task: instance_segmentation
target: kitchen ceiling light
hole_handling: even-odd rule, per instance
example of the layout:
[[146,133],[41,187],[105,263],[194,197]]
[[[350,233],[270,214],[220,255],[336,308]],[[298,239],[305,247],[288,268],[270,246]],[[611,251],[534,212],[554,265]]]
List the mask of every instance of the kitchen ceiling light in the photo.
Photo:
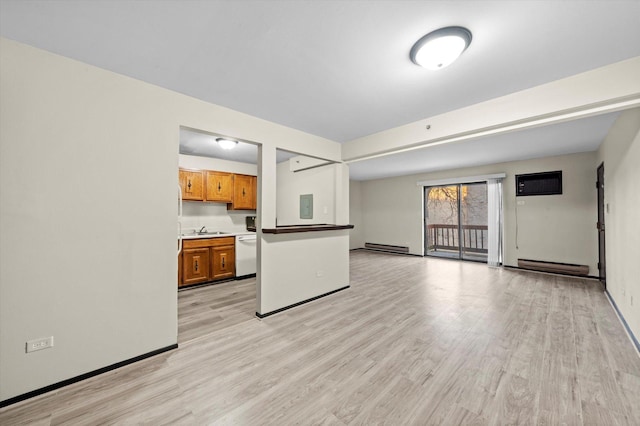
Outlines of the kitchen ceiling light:
[[464,51],[471,44],[472,34],[466,28],[455,26],[438,29],[424,36],[415,43],[410,52],[410,58],[414,63],[430,70],[438,70],[444,68],[454,62]]
[[224,138],[217,138],[216,140],[217,142],[223,149],[228,150],[233,149],[238,143],[237,141]]

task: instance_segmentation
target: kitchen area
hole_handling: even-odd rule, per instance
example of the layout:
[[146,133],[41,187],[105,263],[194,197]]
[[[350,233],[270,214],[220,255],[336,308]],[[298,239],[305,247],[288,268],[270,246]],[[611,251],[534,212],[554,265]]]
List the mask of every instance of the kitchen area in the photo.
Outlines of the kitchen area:
[[[349,224],[343,206],[348,204],[348,169],[346,165],[318,157],[310,157],[282,149],[275,149],[275,204],[275,220],[272,226],[262,227],[261,240],[262,247],[261,280],[257,279],[257,245],[258,145],[187,128],[180,128],[178,236],[177,273],[179,336],[180,343],[213,332],[220,327],[235,326],[240,322],[263,317],[348,287],[348,264],[340,254],[348,252],[348,230],[354,227]],[[289,274],[300,276],[302,280],[289,281]]]
[[178,275],[177,279],[179,320],[178,329],[178,338],[181,343],[254,318],[256,298],[256,271],[257,147],[243,142],[231,144],[231,149],[226,149],[211,135],[186,129],[180,129],[178,236]]
[[178,224],[179,232],[178,289],[227,280],[253,277],[256,273],[256,232],[257,184],[256,147],[246,143],[236,142],[229,146],[218,143],[213,136],[183,129],[181,133],[179,167],[180,202]]
[[[256,273],[256,236],[255,231],[241,231],[237,232],[229,231],[209,231],[204,224],[199,230],[190,230],[182,234],[182,248],[178,261],[178,288],[182,288],[205,283],[229,279],[239,279],[253,277]],[[247,223],[255,223],[255,216],[246,216]]]

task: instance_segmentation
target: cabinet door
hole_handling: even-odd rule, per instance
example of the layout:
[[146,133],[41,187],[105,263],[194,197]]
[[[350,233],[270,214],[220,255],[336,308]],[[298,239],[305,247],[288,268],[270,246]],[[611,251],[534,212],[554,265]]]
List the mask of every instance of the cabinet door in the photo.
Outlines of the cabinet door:
[[224,172],[206,171],[206,196],[205,201],[210,201],[230,203],[233,201],[233,174]]
[[232,278],[235,276],[235,245],[228,246],[216,247],[211,248],[213,264],[213,279]]
[[203,171],[194,171],[179,169],[179,176],[180,186],[182,190],[182,196],[183,200],[195,200],[204,201],[204,186]]
[[257,177],[255,176],[251,176],[252,180],[252,205],[251,210],[257,210]]
[[256,209],[256,179],[254,176],[242,175],[235,175],[234,180],[234,192],[232,209],[237,210],[252,210]]
[[183,285],[187,285],[210,281],[210,248],[199,248],[197,249],[187,249],[183,250],[183,266],[182,270],[183,280]]

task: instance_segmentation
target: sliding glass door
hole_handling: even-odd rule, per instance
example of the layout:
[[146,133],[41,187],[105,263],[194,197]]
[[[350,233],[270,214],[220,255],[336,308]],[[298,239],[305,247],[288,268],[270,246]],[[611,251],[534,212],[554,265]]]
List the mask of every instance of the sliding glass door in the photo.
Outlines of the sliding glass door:
[[461,211],[460,222],[462,238],[461,251],[461,259],[487,262],[488,225],[487,220],[488,211],[487,204],[487,184],[484,182],[479,183],[460,185],[461,190],[463,195],[460,200],[460,207]]
[[426,254],[441,257],[459,258],[460,254],[459,237],[459,208],[458,204],[459,192],[459,185],[453,185],[449,186],[445,186],[425,187],[425,194],[426,242]]
[[425,187],[425,254],[433,256],[486,262],[488,249],[488,223],[487,186],[486,182],[476,183]]

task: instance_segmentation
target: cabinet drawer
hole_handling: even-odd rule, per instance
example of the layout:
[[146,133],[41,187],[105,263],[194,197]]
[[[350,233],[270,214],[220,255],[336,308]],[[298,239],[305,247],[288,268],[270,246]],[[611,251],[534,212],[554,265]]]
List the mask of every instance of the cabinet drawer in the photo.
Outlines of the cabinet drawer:
[[184,249],[196,248],[213,247],[235,245],[235,237],[216,237],[214,238],[192,239],[183,240],[183,245]]

